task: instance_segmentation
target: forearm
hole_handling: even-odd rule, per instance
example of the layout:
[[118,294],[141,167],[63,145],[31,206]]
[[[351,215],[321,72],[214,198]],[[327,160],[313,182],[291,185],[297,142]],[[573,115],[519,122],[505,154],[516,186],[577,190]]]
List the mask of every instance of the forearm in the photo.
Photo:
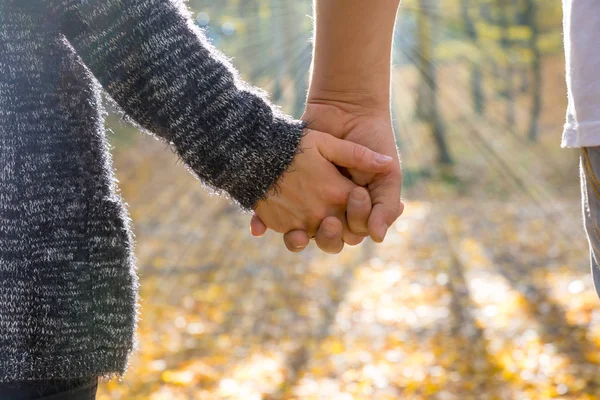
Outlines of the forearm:
[[322,99],[361,105],[383,112],[389,112],[391,64],[391,56],[394,25],[400,0],[315,0],[316,24],[314,57],[309,100],[316,102]]
[[226,192],[246,209],[252,208],[270,189],[292,161],[302,134],[303,124],[288,119],[276,110],[260,95],[237,79],[235,71],[222,54],[207,43],[199,29],[195,27],[181,4],[174,0],[94,0],[72,2],[65,0],[52,0],[52,9],[61,30],[86,65],[106,90],[130,118],[146,129],[171,144],[179,157],[192,172],[205,183],[218,191]]

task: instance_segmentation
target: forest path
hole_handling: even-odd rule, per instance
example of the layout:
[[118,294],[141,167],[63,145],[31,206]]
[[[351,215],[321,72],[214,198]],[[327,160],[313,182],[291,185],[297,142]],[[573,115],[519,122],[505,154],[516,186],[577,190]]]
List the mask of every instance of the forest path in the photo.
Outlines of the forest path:
[[101,384],[99,399],[473,399],[539,399],[552,398],[593,399],[600,389],[600,309],[588,272],[586,242],[580,227],[579,205],[575,197],[553,204],[556,215],[550,215],[528,199],[512,198],[508,201],[456,198],[437,201],[408,201],[405,214],[391,230],[383,246],[367,243],[334,256],[322,255],[314,246],[299,255],[287,253],[280,237],[272,233],[258,240],[248,233],[248,218],[224,201],[211,197],[175,160],[168,150],[145,138],[124,156],[115,158],[124,198],[129,202],[136,236],[142,303],[139,349],[123,382]]

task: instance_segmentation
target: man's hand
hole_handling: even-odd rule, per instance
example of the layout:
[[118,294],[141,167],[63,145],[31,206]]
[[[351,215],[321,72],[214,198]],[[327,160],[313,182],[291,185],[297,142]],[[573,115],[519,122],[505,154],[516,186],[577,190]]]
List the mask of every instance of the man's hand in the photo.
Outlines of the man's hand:
[[[297,230],[303,231],[305,235],[316,235],[324,219],[330,216],[337,217],[333,224],[345,224],[345,210],[349,195],[357,186],[350,180],[342,175],[336,165],[369,174],[383,174],[392,168],[392,158],[374,152],[363,146],[336,138],[331,135],[312,130],[300,142],[301,152],[297,155],[289,169],[282,177],[274,191],[264,200],[259,202],[255,210],[257,217],[269,228],[281,233]],[[337,231],[337,227],[333,225],[332,230]],[[326,229],[324,234],[329,234]]]
[[368,220],[367,231],[362,227],[358,225],[359,218],[348,218],[358,223],[354,225],[350,224],[349,228],[354,234],[368,233],[375,242],[382,242],[388,229],[402,213],[404,208],[401,198],[402,174],[394,135],[389,112],[384,112],[345,102],[335,102],[328,100],[321,100],[313,98],[309,100],[304,117],[305,120],[314,121],[314,129],[325,129],[333,135],[341,139],[360,144],[372,150],[391,157],[394,161],[391,169],[383,173],[371,174],[349,168],[348,172],[356,185],[368,187],[373,207]]

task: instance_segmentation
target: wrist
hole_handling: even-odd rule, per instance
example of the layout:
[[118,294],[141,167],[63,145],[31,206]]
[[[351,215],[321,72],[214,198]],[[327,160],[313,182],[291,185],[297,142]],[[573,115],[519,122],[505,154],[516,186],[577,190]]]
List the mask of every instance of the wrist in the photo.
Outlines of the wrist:
[[319,102],[319,101],[344,103],[354,106],[381,112],[389,112],[390,102],[390,78],[384,79],[362,78],[354,76],[351,78],[345,79],[339,74],[329,77],[325,76],[321,77],[314,74],[312,79],[308,95],[308,101]]
[[307,112],[313,108],[324,109],[322,108],[337,109],[354,116],[373,117],[380,119],[391,119],[390,97],[378,95],[370,91],[356,90],[314,90],[310,89],[307,101]]

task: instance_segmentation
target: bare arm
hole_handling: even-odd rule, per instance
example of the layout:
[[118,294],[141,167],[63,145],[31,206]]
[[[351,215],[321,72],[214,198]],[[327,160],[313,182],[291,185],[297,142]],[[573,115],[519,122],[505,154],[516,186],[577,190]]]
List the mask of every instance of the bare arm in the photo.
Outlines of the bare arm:
[[314,67],[309,95],[309,100],[316,101],[323,99],[328,101],[335,100],[361,106],[381,112],[389,112],[392,39],[396,16],[400,0],[315,0],[316,25],[314,57]]
[[348,226],[353,233],[363,234],[368,232],[375,242],[383,241],[388,229],[404,209],[400,199],[402,177],[391,120],[390,103],[391,60],[394,26],[400,0],[315,0],[316,25],[314,59],[314,65],[305,118],[314,122],[315,129],[321,129],[347,140],[355,142],[396,159],[395,167],[386,174],[370,175],[348,170],[356,184],[367,186],[373,205],[370,214],[365,214],[363,209],[354,209],[349,205],[347,212]]
[[[315,44],[312,75],[306,111],[303,119],[310,122],[310,127],[362,145],[393,158],[395,162],[389,172],[378,174],[366,174],[348,169],[355,183],[367,187],[370,198],[362,191],[356,201],[349,201],[346,211],[346,219],[341,220],[332,215],[322,221],[316,240],[321,249],[335,253],[341,251],[344,243],[351,244],[359,243],[355,236],[370,236],[377,242],[383,241],[388,229],[402,212],[403,208],[400,198],[402,178],[391,121],[390,100],[391,56],[394,25],[400,0],[315,0],[316,21]],[[286,233],[284,240],[291,251],[300,251],[306,247],[309,241],[306,232],[294,231]],[[256,217],[252,223],[252,230],[257,235],[263,234],[266,228]]]

